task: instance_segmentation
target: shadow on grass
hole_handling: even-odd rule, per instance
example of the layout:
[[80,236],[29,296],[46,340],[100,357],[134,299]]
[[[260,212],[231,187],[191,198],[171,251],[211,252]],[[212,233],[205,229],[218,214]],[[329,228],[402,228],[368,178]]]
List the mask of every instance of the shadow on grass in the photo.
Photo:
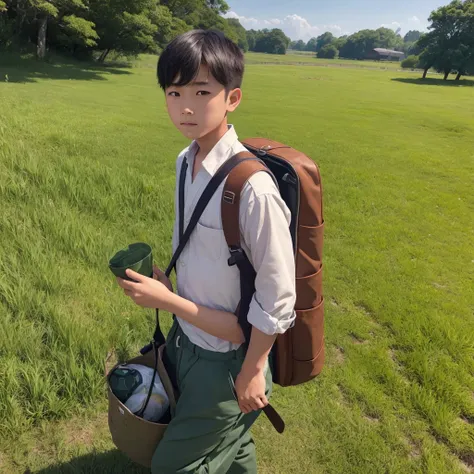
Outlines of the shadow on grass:
[[68,58],[54,58],[54,60],[39,61],[33,55],[23,55],[1,52],[0,50],[0,82],[27,83],[35,82],[39,79],[82,80],[107,80],[107,75],[127,75],[131,72],[121,67],[106,65],[101,65],[88,62],[82,62],[66,59]]
[[465,79],[457,80],[448,80],[429,78],[424,79],[420,78],[393,78],[392,81],[395,81],[410,84],[429,86],[459,87],[474,87],[474,80]]
[[26,470],[24,474],[116,474],[149,474],[150,470],[133,463],[118,450],[112,450],[105,453],[89,454],[73,459],[69,461],[39,470]]

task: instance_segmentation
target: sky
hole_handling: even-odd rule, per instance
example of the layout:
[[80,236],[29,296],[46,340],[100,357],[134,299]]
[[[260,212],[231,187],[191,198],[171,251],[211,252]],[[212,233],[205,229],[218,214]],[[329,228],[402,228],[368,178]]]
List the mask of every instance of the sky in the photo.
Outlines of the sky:
[[383,26],[397,30],[403,35],[410,30],[426,31],[429,24],[428,18],[433,10],[450,2],[448,0],[311,0],[226,0],[231,9],[224,17],[231,18],[238,18],[243,26],[247,29],[280,28],[293,40],[301,39],[306,41],[323,33],[328,30],[338,37],[345,34],[351,34],[362,29],[374,29]]

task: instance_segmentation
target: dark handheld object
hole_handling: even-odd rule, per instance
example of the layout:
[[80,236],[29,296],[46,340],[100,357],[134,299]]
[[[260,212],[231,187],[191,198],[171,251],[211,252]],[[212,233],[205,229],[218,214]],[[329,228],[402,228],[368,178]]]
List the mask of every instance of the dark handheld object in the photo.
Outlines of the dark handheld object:
[[[125,274],[126,270],[130,269],[142,275],[149,277],[153,277],[153,259],[151,247],[148,244],[141,242],[131,244],[117,252],[109,261],[109,268],[115,276],[130,281],[134,281]],[[159,313],[157,308],[156,313],[156,328],[154,337],[150,344],[141,350],[142,355],[152,349],[154,341],[159,346],[165,343],[165,338],[160,328],[159,321]]]
[[137,242],[139,243],[134,243],[118,251],[109,261],[109,267],[113,274],[116,276],[129,281],[132,281],[125,273],[128,268],[149,278],[153,273],[153,260],[151,247],[147,243]]
[[[274,408],[269,404],[262,409],[265,414],[274,427],[278,433],[282,434],[285,429],[285,422]],[[231,386],[235,400],[238,402],[237,393],[235,388],[235,384],[233,378],[229,372],[229,382]]]

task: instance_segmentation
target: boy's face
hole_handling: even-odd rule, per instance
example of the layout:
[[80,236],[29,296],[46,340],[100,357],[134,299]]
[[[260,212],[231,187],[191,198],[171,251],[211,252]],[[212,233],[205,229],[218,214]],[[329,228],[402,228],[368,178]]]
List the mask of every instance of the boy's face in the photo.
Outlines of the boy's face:
[[181,133],[190,139],[196,140],[203,137],[221,125],[227,113],[235,110],[241,101],[241,89],[231,90],[227,95],[225,88],[211,75],[207,66],[201,65],[198,75],[193,82],[181,87],[172,85],[165,90],[167,107],[171,120]]

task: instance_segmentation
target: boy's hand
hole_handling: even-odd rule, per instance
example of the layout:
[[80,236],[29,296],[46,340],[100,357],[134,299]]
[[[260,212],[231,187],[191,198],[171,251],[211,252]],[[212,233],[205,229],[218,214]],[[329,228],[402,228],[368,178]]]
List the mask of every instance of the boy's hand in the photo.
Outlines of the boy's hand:
[[243,368],[236,379],[235,386],[236,389],[238,402],[242,412],[246,415],[252,411],[261,409],[268,405],[268,401],[265,394],[266,384],[265,376],[263,370],[256,369],[252,370],[247,370]]
[[170,296],[172,293],[167,285],[153,278],[146,277],[128,268],[126,271],[127,276],[136,281],[134,282],[125,280],[121,278],[117,277],[117,281],[120,287],[124,289],[124,293],[132,299],[136,304],[146,308],[155,308],[162,309],[167,306]]
[[154,279],[159,281],[163,284],[172,292],[173,292],[173,287],[171,282],[164,272],[155,265],[153,265],[153,277]]

